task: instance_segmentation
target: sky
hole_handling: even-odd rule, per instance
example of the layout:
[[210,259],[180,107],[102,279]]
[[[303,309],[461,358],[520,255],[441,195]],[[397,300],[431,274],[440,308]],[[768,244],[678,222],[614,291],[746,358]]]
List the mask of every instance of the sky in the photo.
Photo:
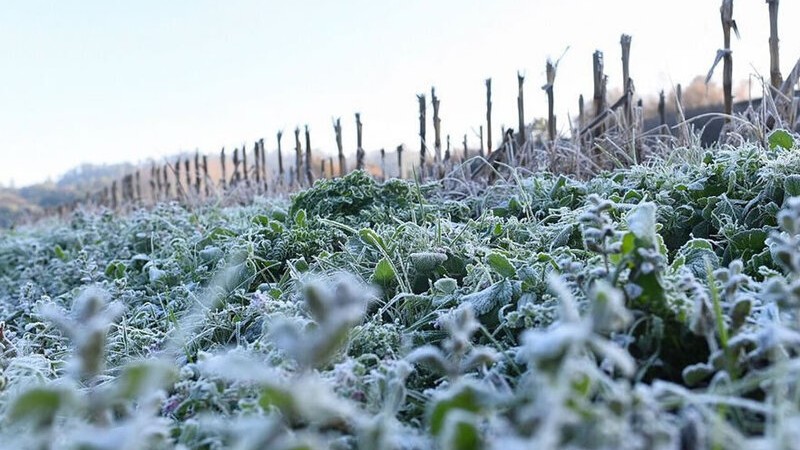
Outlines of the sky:
[[[707,72],[722,41],[718,0],[491,0],[316,1],[230,0],[112,1],[2,0],[0,9],[0,184],[22,186],[56,177],[81,163],[141,162],[195,149],[212,154],[263,138],[268,150],[276,148],[275,132],[285,129],[284,146],[293,146],[292,128],[309,124],[313,148],[321,152],[335,152],[332,118],[342,117],[344,147],[351,153],[355,148],[354,112],[361,111],[366,151],[389,150],[402,143],[415,152],[418,147],[418,92],[429,96],[432,85],[441,99],[442,134],[450,134],[457,148],[465,133],[477,145],[477,130],[485,118],[485,78],[493,78],[493,136],[500,137],[500,125],[516,125],[516,73],[525,73],[525,120],[546,116],[545,62],[562,56],[554,87],[559,129],[568,131],[567,114],[577,114],[578,94],[592,95],[592,52],[603,50],[610,89],[621,86],[620,34],[632,34],[631,74],[638,92],[646,97]],[[743,80],[758,74],[768,78],[768,9],[764,0],[734,0],[734,13],[742,38],[733,42],[734,79]],[[800,27],[792,26],[792,18],[800,17],[800,1],[793,0],[780,3],[781,70],[786,75],[800,55]],[[719,68],[713,80],[722,82]]]

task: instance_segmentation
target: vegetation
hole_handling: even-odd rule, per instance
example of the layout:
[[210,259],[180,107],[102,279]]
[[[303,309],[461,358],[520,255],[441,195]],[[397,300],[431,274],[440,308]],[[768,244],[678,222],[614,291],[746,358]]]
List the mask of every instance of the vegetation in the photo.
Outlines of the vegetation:
[[736,448],[790,448],[798,443],[799,389],[800,157],[791,135],[778,130],[765,143],[707,150],[676,148],[669,160],[600,174],[586,182],[545,172],[524,176],[520,171],[478,193],[462,194],[445,180],[424,184],[395,180],[380,184],[359,171],[335,180],[322,180],[286,201],[260,198],[248,206],[188,208],[173,202],[120,217],[111,212],[76,211],[67,222],[46,222],[0,234],[0,443],[9,448],[277,448]]

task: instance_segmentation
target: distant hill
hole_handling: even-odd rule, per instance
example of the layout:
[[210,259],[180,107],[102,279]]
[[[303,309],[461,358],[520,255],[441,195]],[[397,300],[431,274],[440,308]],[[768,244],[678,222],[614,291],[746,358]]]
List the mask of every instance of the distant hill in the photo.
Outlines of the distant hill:
[[25,218],[42,213],[45,209],[67,204],[86,197],[87,193],[101,189],[132,170],[135,166],[129,163],[106,165],[84,164],[67,172],[55,182],[50,181],[36,184],[16,189],[8,188],[0,188],[0,228],[7,228]]
[[15,190],[7,189],[0,189],[0,228],[8,228],[24,216],[34,214],[42,210],[35,204],[30,202],[18,194]]

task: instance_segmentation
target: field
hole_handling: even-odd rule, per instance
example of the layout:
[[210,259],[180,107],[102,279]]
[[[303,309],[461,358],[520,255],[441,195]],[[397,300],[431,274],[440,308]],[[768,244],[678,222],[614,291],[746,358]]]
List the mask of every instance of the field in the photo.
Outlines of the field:
[[766,145],[752,144],[714,149],[678,148],[662,161],[604,173],[587,181],[546,173],[517,173],[474,193],[448,180],[423,183],[398,179],[379,184],[360,170],[341,178],[323,180],[285,200],[260,198],[245,206],[186,206],[173,202],[121,216],[114,212],[76,210],[68,220],[44,222],[0,234],[0,448],[204,448],[208,449],[397,448],[794,448],[798,445],[800,345],[800,197],[800,157],[789,133],[775,132]]

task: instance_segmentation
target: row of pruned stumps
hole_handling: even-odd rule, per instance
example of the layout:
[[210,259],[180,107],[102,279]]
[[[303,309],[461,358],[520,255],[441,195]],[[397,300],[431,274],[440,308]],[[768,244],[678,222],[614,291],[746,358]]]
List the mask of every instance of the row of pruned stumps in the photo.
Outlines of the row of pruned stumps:
[[[462,153],[452,149],[449,134],[443,149],[440,113],[441,100],[433,87],[429,93],[432,110],[433,142],[432,149],[427,136],[427,119],[428,100],[425,94],[417,95],[419,106],[419,161],[404,172],[403,159],[404,145],[396,146],[397,168],[388,174],[385,149],[380,149],[380,167],[367,167],[362,139],[363,127],[360,114],[355,114],[357,144],[355,169],[367,169],[381,180],[391,176],[433,179],[445,177],[458,167],[466,177],[493,179],[498,165],[531,167],[579,173],[581,165],[576,161],[572,168],[558,154],[559,145],[567,141],[573,156],[579,153],[599,168],[603,166],[596,162],[608,153],[607,144],[612,148],[627,146],[628,164],[644,161],[647,148],[644,144],[642,100],[634,103],[635,91],[629,68],[632,37],[623,33],[620,41],[624,92],[613,104],[607,101],[607,76],[604,70],[604,56],[600,50],[592,55],[593,87],[592,109],[586,110],[583,96],[579,96],[577,124],[570,121],[570,140],[559,137],[554,110],[554,89],[558,61],[547,60],[545,70],[546,82],[542,88],[547,96],[547,125],[538,130],[524,119],[524,74],[517,73],[518,94],[517,99],[518,122],[516,131],[503,125],[499,144],[492,138],[492,79],[485,80],[486,96],[485,137],[483,124],[478,129],[478,148],[470,150],[467,135],[463,136]],[[138,170],[87,198],[90,202],[116,208],[121,205],[177,199],[190,200],[234,192],[250,194],[282,193],[310,186],[315,178],[341,176],[349,171],[343,148],[341,119],[336,119],[333,124],[338,154],[336,168],[333,157],[312,158],[311,136],[307,125],[301,137],[301,128],[295,128],[294,162],[286,170],[282,146],[283,132],[277,132],[277,171],[268,169],[264,139],[255,142],[249,162],[246,146],[234,149],[230,161],[224,148],[220,153],[218,178],[210,174],[208,156],[195,153],[194,158],[180,157],[173,162],[152,165],[147,182]],[[778,0],[767,0],[770,20],[770,83],[776,102],[782,104],[788,116],[797,109],[790,92],[800,73],[800,61],[785,81],[780,74],[777,30]],[[733,0],[722,0],[720,11],[723,30],[723,48],[719,50],[708,79],[719,62],[723,62],[724,121],[729,122],[732,111],[732,69],[731,30],[738,34],[733,16]],[[675,102],[678,126],[676,134],[667,126],[665,93],[661,91],[657,110],[661,126],[659,140],[671,139],[680,144],[688,143],[689,130],[681,105],[681,86],[677,85]],[[472,164],[458,165],[469,159],[475,160]],[[149,198],[143,187],[149,183]]]
[[[206,198],[232,191],[248,194],[280,193],[311,186],[316,178],[340,176],[348,172],[347,162],[344,153],[341,119],[337,118],[333,124],[338,150],[336,165],[333,156],[317,158],[312,156],[311,134],[307,125],[303,132],[299,127],[294,130],[295,143],[293,164],[286,164],[283,148],[283,131],[277,132],[277,170],[270,170],[267,160],[267,153],[263,137],[255,142],[249,154],[246,145],[229,152],[224,148],[220,151],[216,177],[210,173],[209,156],[196,151],[194,156],[179,156],[174,161],[161,164],[152,163],[149,172],[149,176],[143,176],[141,170],[137,170],[88,197],[89,201],[113,208],[125,204],[174,200],[190,200]],[[366,153],[362,145],[362,134],[363,126],[360,113],[356,113],[357,143],[355,170],[364,169]],[[314,170],[315,163],[319,163],[319,171]]]

